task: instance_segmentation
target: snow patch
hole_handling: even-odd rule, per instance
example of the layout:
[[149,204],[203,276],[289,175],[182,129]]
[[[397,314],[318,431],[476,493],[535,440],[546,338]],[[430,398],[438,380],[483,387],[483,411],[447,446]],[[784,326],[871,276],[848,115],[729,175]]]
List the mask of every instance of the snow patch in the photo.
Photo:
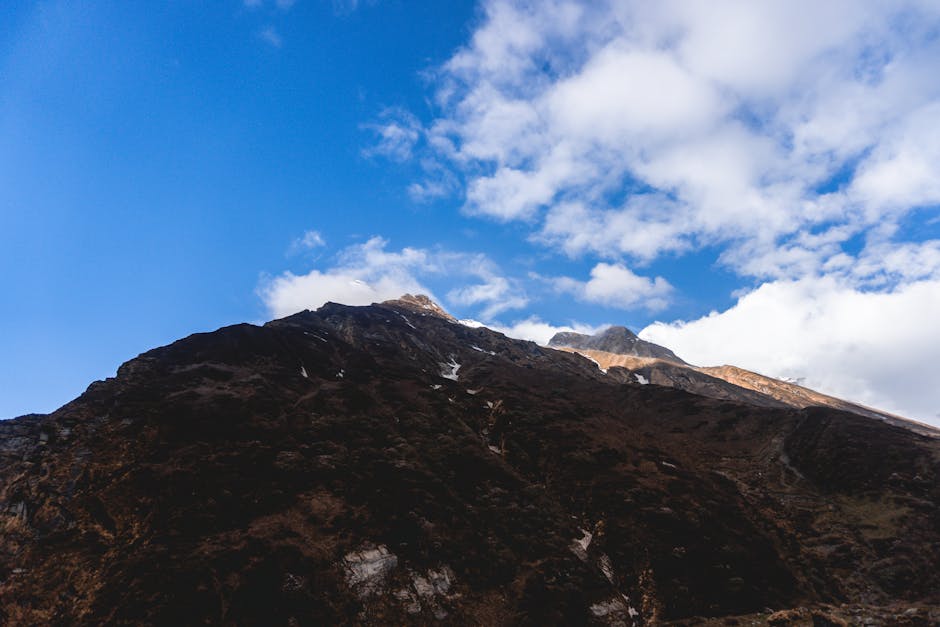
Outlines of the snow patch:
[[591,357],[586,355],[580,354],[584,357],[588,359],[597,365],[598,369],[604,374],[607,374],[607,369],[603,368],[599,362]]
[[781,449],[779,456],[779,460],[786,468],[794,473],[798,477],[805,480],[805,476],[796,468],[792,466],[791,461],[786,451]]
[[416,328],[404,314],[399,313],[399,316],[404,320],[407,325],[413,329],[417,330]]
[[478,389],[468,389],[467,388],[466,393],[470,395],[475,395],[482,391],[482,387]]
[[660,461],[660,464],[665,467],[667,467],[673,469],[677,469],[677,466],[669,462],[665,461]]
[[484,324],[478,321],[471,319],[462,319],[457,321],[460,324],[472,328],[480,328],[485,326]]
[[621,598],[615,598],[590,606],[591,613],[595,616],[603,619],[610,624],[625,624],[624,619],[628,617],[632,620],[628,622],[633,623],[633,619],[639,617],[640,613],[629,604],[629,598],[625,595],[621,594]]
[[395,597],[404,603],[405,611],[409,614],[419,614],[422,609],[422,605],[414,592],[406,588],[402,588],[394,592]]
[[614,584],[614,573],[611,561],[609,557],[605,554],[602,554],[598,562],[601,570],[607,580],[612,584]]
[[491,444],[488,444],[488,449],[492,452],[496,454],[501,455],[502,454],[502,450],[498,447],[495,446]]
[[622,600],[614,598],[607,601],[591,605],[590,610],[596,617],[603,618],[621,615],[627,613],[627,607]]
[[441,363],[440,365],[442,369],[440,376],[454,381],[458,381],[459,377],[457,373],[461,366],[462,365],[458,363],[453,358],[447,363]]
[[471,348],[476,351],[485,353],[491,355],[495,355],[497,354],[493,351],[489,351],[481,348],[475,345],[472,345]]
[[345,372],[342,368],[336,375],[336,378],[341,379],[345,378],[344,377]]
[[360,597],[367,597],[376,593],[392,570],[397,566],[398,558],[383,545],[377,547],[348,553],[343,559],[347,583],[352,587],[356,588]]
[[306,371],[304,366],[302,364],[300,371],[301,376],[305,378],[309,378],[308,375],[307,371]]
[[421,597],[428,598],[447,594],[452,586],[453,580],[453,573],[449,567],[445,566],[436,570],[428,570],[427,577],[415,576],[413,581],[416,592]]
[[442,385],[440,384],[434,384],[429,387],[433,390],[437,390],[441,389]]
[[458,595],[450,593],[454,580],[454,575],[452,570],[446,565],[438,569],[428,570],[424,576],[412,572],[411,585],[393,592],[395,597],[404,602],[406,612],[413,615],[421,613],[424,608],[430,609],[437,620],[444,620],[448,614],[439,601],[450,599]]
[[593,538],[593,534],[585,529],[580,529],[583,535],[580,539],[574,539],[570,547],[571,551],[580,559],[583,561],[587,561],[587,551]]
[[638,373],[634,373],[634,377],[635,377],[637,382],[642,385],[647,385],[651,382],[642,375]]

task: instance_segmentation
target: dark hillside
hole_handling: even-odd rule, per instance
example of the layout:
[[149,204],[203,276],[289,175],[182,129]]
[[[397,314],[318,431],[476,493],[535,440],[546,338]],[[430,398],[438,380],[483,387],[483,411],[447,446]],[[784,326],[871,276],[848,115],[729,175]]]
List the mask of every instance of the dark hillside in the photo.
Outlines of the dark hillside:
[[717,400],[601,373],[588,359],[459,324],[413,300],[360,308],[331,304],[261,326],[239,325],[201,334],[143,354],[60,410],[0,423],[0,610],[4,624],[188,624],[263,625],[384,624],[655,624],[675,620],[687,624],[746,614],[759,624],[870,619],[871,624],[927,624],[940,618],[940,441],[884,423],[831,409],[764,408]]

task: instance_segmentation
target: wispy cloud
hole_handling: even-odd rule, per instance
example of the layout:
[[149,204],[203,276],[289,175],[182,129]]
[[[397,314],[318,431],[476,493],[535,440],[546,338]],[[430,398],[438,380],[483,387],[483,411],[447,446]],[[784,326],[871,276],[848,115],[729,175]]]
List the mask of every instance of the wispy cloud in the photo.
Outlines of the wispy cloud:
[[283,39],[277,30],[272,26],[267,26],[258,33],[260,39],[269,45],[275,48],[281,48],[283,44]]
[[301,236],[292,241],[288,249],[288,254],[292,255],[320,248],[326,245],[326,242],[322,235],[316,230],[308,230]]
[[[436,165],[426,179],[412,184],[416,193],[447,193],[453,180],[462,180],[466,213],[502,221],[524,220],[535,226],[532,239],[570,254],[644,261],[709,245],[728,249],[720,260],[742,276],[789,277],[822,270],[852,237],[908,218],[915,209],[940,203],[940,80],[935,60],[940,53],[940,8],[925,2],[717,2],[704,6],[693,3],[597,2],[490,0],[484,4],[485,17],[468,42],[433,75],[438,116],[425,125],[421,158]],[[772,251],[754,263],[754,251]],[[803,234],[823,232],[828,236],[808,239]],[[389,155],[401,159],[409,154],[401,149]]]
[[[937,421],[940,393],[927,379],[940,355],[940,338],[929,321],[940,317],[940,240],[933,239],[940,198],[940,4],[920,1],[835,0],[823,3],[801,0],[689,2],[624,0],[484,0],[482,17],[464,46],[428,76],[434,113],[419,126],[410,120],[407,149],[387,149],[389,158],[417,160],[426,173],[409,188],[416,200],[452,195],[463,200],[463,213],[498,222],[521,222],[531,241],[563,255],[594,260],[590,278],[539,277],[540,282],[585,303],[624,308],[664,307],[673,295],[669,277],[643,277],[632,269],[703,250],[747,285],[735,306],[691,322],[653,325],[646,334],[694,360],[738,363],[779,376],[803,376],[822,389]],[[477,291],[453,293],[469,300]],[[393,138],[399,129],[384,120]]]
[[[273,6],[282,11],[289,11],[296,4],[296,0],[273,0]],[[265,0],[243,0],[243,4],[246,8],[253,9],[257,9],[265,6],[266,2]]]
[[547,322],[536,316],[532,316],[521,320],[517,320],[510,324],[491,324],[487,326],[510,337],[532,341],[544,346],[548,344],[549,340],[558,332],[576,332],[588,335],[593,335],[608,325],[595,326],[572,321],[570,324],[563,324],[557,325]]
[[338,15],[347,15],[356,11],[362,3],[362,0],[332,0],[333,12]]
[[373,143],[362,151],[366,157],[381,156],[397,162],[407,161],[413,157],[413,149],[420,139],[422,132],[421,124],[414,115],[406,111],[398,109],[387,109],[380,116],[378,122],[363,125],[363,128],[371,132],[374,136]]
[[528,304],[529,300],[518,283],[505,277],[496,275],[491,272],[487,272],[483,282],[465,286],[452,290],[447,295],[447,300],[452,303],[462,305],[485,305],[480,314],[485,319],[489,320],[506,311],[523,308]]
[[280,317],[305,309],[313,309],[328,301],[359,305],[396,298],[405,293],[423,293],[434,296],[426,281],[446,277],[455,285],[448,294],[448,303],[471,308],[486,320],[502,312],[522,307],[529,302],[519,282],[502,275],[495,263],[482,254],[406,247],[398,251],[387,250],[388,241],[376,235],[363,243],[350,246],[342,250],[332,263],[300,275],[288,272],[276,277],[266,278],[259,287],[259,293],[272,316]]

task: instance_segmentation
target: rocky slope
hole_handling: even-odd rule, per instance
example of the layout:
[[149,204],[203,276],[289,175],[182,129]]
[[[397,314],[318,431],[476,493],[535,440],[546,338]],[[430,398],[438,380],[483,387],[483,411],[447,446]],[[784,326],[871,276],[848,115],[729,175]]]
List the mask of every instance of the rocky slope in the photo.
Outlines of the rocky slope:
[[194,336],[141,355],[58,411],[0,422],[0,623],[14,625],[185,624],[264,625],[385,624],[840,624],[933,624],[940,618],[940,442],[870,418],[827,408],[791,409],[723,401],[603,373],[588,359],[453,322],[415,298],[367,307],[326,306],[263,325],[238,325]]
[[641,340],[636,343],[619,343],[606,341],[611,329],[615,330],[614,335],[638,337],[622,327],[613,327],[594,336],[559,332],[548,342],[551,347],[584,355],[596,363],[601,369],[622,368],[627,372],[614,373],[616,376],[676,388],[717,399],[728,400],[764,407],[787,407],[804,408],[815,406],[825,406],[888,422],[931,437],[940,435],[936,429],[895,415],[821,393],[788,381],[784,381],[733,366],[700,367],[689,364],[676,357],[669,349]]

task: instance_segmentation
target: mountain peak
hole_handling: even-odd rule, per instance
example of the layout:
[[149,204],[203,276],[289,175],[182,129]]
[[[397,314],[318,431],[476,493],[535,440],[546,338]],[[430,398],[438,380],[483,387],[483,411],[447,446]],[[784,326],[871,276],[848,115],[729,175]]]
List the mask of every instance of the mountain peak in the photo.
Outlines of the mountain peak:
[[425,294],[420,294],[414,295],[406,293],[397,299],[383,301],[382,305],[398,307],[404,308],[424,314],[431,314],[445,319],[452,322],[457,322],[455,318]]
[[634,333],[624,326],[611,326],[593,335],[589,335],[573,332],[561,332],[552,337],[549,343],[549,347],[563,347],[578,350],[594,350],[623,355],[629,355],[643,357],[652,357],[674,362],[680,364],[686,363],[667,348],[642,340]]
[[[489,329],[442,322],[440,307],[426,297],[410,296],[371,306],[329,304],[260,326],[244,324],[197,334],[141,355],[52,414],[0,422],[0,624],[123,624],[466,624],[493,623],[645,625],[718,623],[940,624],[939,439],[828,407],[790,408],[672,361],[626,355],[606,373],[580,357],[507,337]],[[621,326],[579,341],[648,346]]]
[[624,326],[618,326],[611,326],[595,335],[596,337],[603,340],[609,340],[613,341],[617,340],[630,341],[634,342],[638,340],[638,336]]

